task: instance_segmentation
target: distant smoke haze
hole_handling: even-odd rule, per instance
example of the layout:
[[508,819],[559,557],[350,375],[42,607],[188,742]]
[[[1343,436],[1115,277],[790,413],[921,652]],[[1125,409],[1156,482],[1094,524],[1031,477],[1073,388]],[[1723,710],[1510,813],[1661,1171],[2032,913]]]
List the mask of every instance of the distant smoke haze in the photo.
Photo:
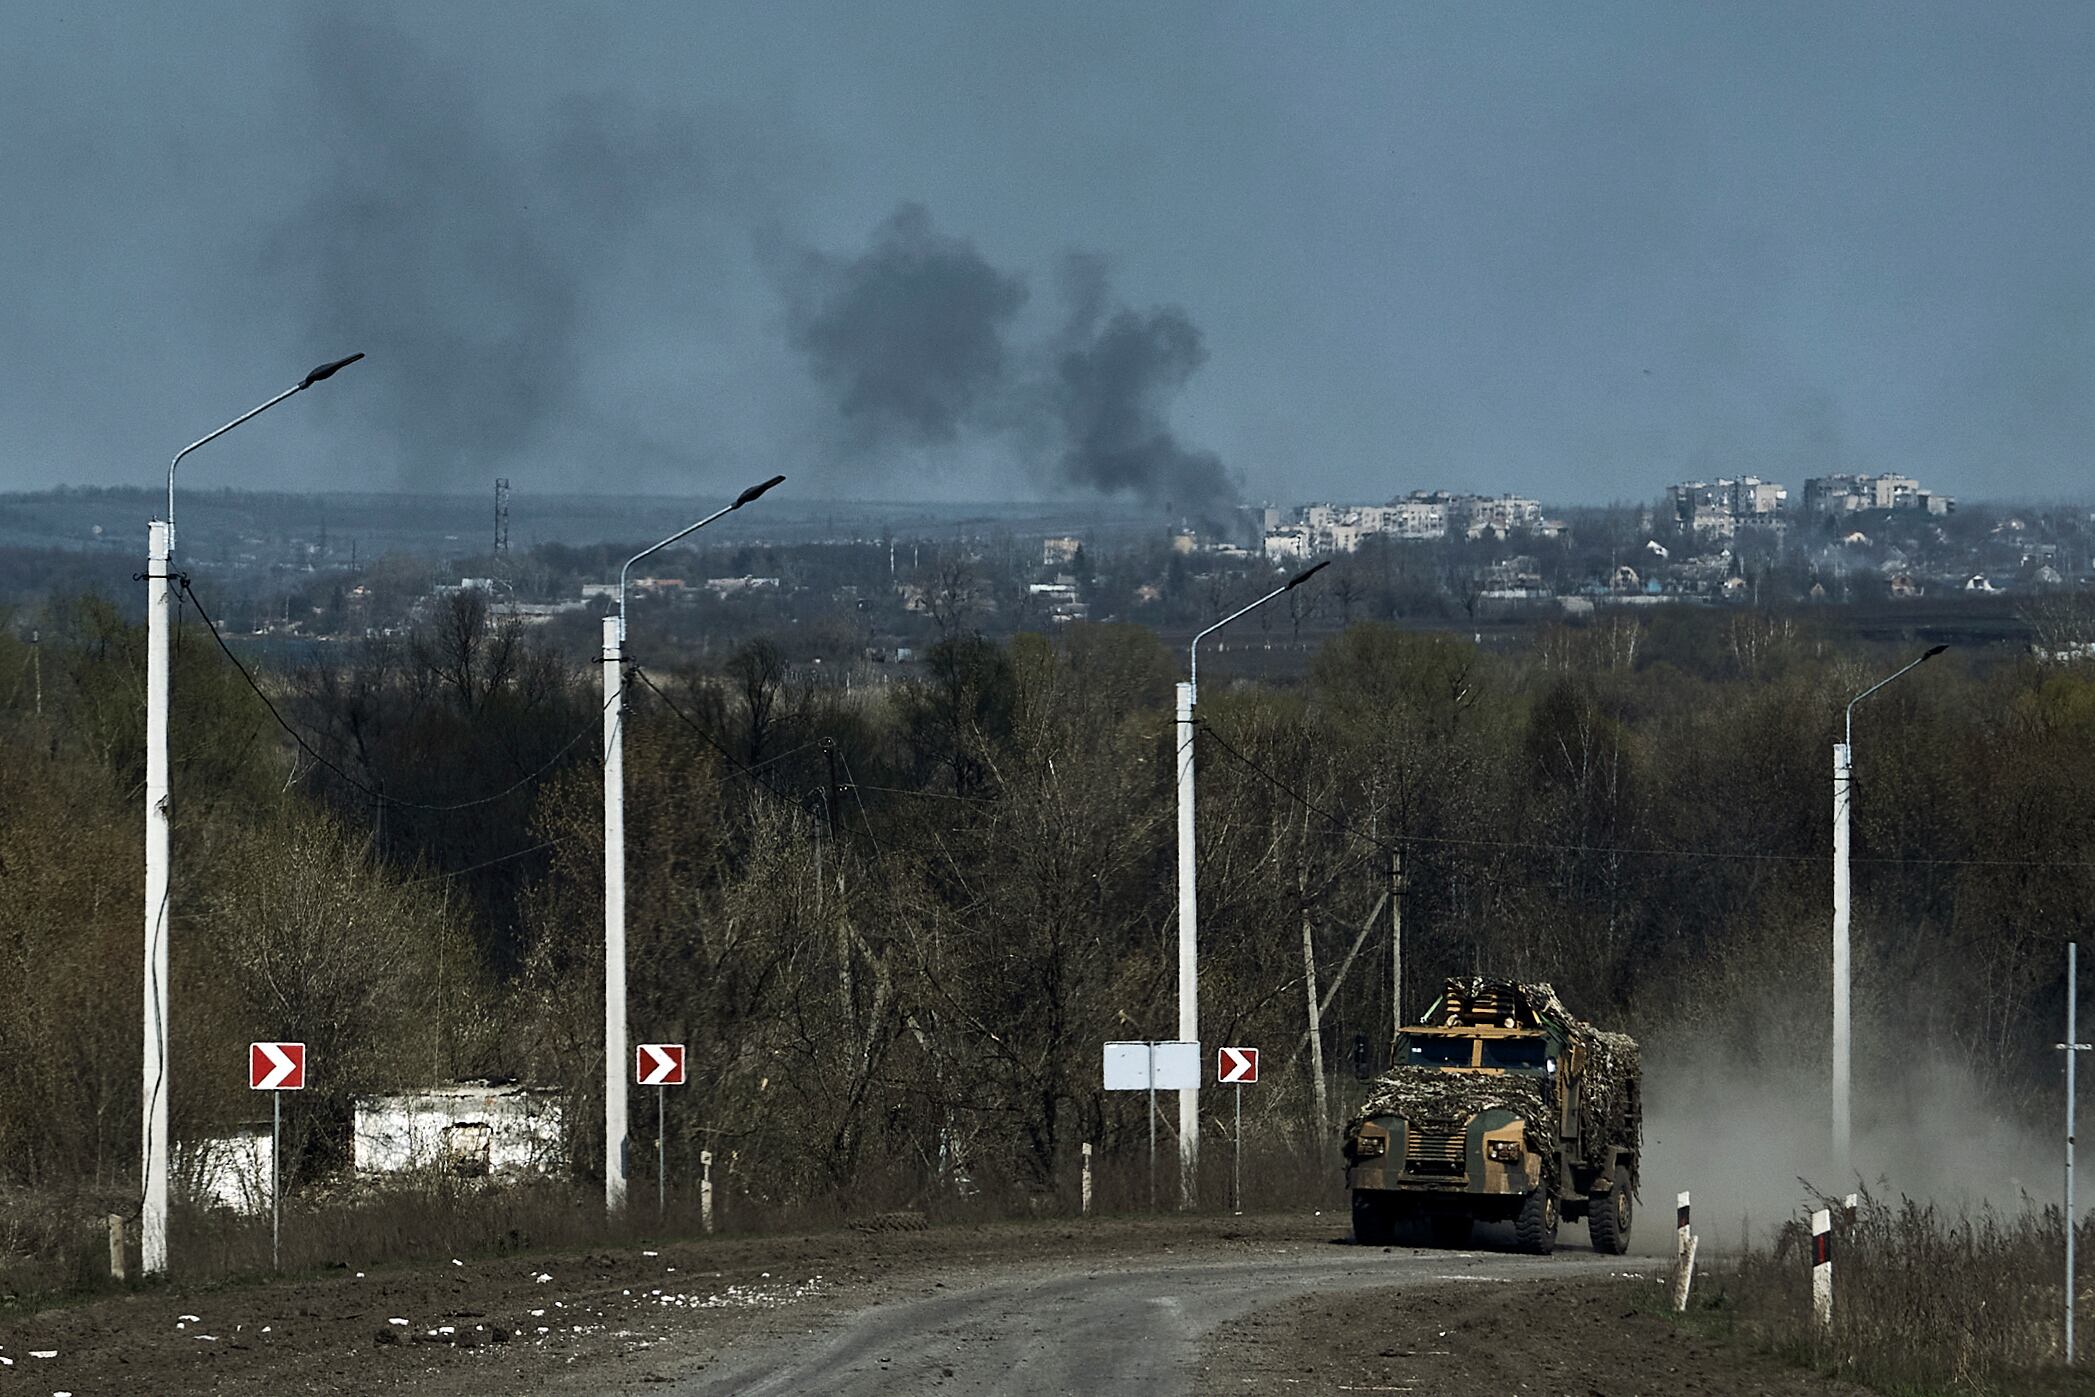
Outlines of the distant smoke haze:
[[1005,439],[1034,470],[1033,487],[1140,499],[1200,520],[1217,519],[1238,493],[1218,456],[1183,445],[1169,424],[1169,407],[1207,358],[1201,332],[1181,307],[1138,310],[1119,302],[1103,256],[1071,253],[1058,271],[1066,312],[1062,327],[1039,343],[1014,347],[1011,334],[1030,293],[1022,274],[997,268],[968,240],[937,232],[925,207],[905,203],[877,228],[864,252],[846,258],[808,250],[789,261],[782,283],[794,343],[834,415],[847,450],[867,453],[964,441]]
[[[2095,6],[1913,7],[1880,0],[1810,8],[1811,23],[1770,6],[1273,6],[993,5],[897,0],[877,6],[311,4],[13,5],[0,123],[0,491],[72,483],[149,485],[172,451],[316,362],[362,349],[371,356],[334,385],[213,445],[193,478],[236,487],[485,490],[496,473],[533,492],[615,478],[623,489],[716,492],[781,469],[809,492],[946,499],[1074,494],[1130,502],[1254,496],[1374,501],[1421,487],[1511,492],[1567,504],[1654,496],[1669,480],[1749,472],[1787,482],[1838,468],[1897,469],[1960,498],[2086,497],[2095,431],[2095,173],[2077,143],[2094,110]],[[1111,257],[1079,311],[1064,253],[1076,247]]]
[[665,213],[718,197],[710,154],[691,122],[610,99],[566,98],[530,111],[506,111],[497,125],[475,100],[469,75],[448,70],[388,27],[322,12],[309,22],[306,57],[313,104],[326,112],[325,175],[317,190],[267,235],[261,255],[285,309],[300,320],[312,344],[374,350],[358,371],[358,420],[373,424],[398,454],[401,485],[426,489],[476,488],[522,456],[549,451],[593,418],[589,371],[619,328],[604,321],[641,252],[664,264],[689,236],[664,238]]

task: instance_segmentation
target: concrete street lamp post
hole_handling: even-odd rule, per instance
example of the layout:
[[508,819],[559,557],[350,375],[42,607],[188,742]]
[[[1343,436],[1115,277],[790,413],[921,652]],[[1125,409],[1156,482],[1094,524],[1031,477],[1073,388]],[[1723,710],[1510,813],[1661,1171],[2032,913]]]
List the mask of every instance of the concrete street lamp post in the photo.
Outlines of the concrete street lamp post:
[[146,716],[144,974],[140,1244],[142,1274],[157,1274],[166,1270],[170,1167],[169,1106],[170,1083],[167,1072],[170,873],[169,766],[170,638],[173,607],[174,491],[176,472],[184,457],[291,396],[317,384],[365,356],[360,353],[313,368],[300,382],[187,446],[174,456],[168,468],[166,520],[149,522]]
[[625,885],[623,749],[623,646],[626,624],[626,583],[632,565],[755,500],[785,479],[780,475],[744,490],[732,503],[631,556],[620,570],[616,613],[603,619],[603,711],[605,984],[604,989],[605,1056],[604,1143],[605,1200],[607,1215],[616,1217],[625,1207],[628,1177],[628,1084],[633,1065],[628,1057],[625,926]]
[[[1194,725],[1197,696],[1198,644],[1210,634],[1297,587],[1330,564],[1328,558],[1309,567],[1276,588],[1196,634],[1189,646],[1189,681],[1176,686],[1178,946],[1178,1036],[1181,1041],[1199,1042],[1197,960],[1197,901],[1195,843]],[[1199,1132],[1199,1086],[1179,1091],[1180,1208],[1192,1209],[1197,1203]]]
[[1852,716],[1857,704],[1949,647],[1938,644],[1885,679],[1856,695],[1846,706],[1843,741],[1834,746],[1833,761],[1834,834],[1832,979],[1833,983],[1832,1142],[1836,1175],[1847,1176],[1851,1166],[1850,845],[1850,812],[1852,800]]

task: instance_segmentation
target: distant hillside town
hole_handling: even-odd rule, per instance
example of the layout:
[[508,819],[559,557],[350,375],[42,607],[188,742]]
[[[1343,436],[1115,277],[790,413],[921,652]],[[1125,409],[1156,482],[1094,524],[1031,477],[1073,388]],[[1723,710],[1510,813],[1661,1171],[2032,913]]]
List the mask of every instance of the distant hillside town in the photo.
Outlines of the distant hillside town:
[[[1260,510],[1264,555],[1279,563],[1354,552],[1370,537],[1422,542],[1450,539],[1501,540],[1522,536],[1555,540],[1568,528],[1563,520],[1546,517],[1541,500],[1511,495],[1478,495],[1418,490],[1384,505],[1311,504],[1291,512],[1271,507]],[[1699,539],[1730,539],[1747,527],[1786,531],[1792,522],[1788,490],[1782,484],[1751,476],[1670,484],[1666,494],[1678,526]],[[1834,474],[1803,481],[1801,513],[1814,518],[1872,511],[1909,511],[1944,517],[1955,509],[1952,497],[1925,489],[1911,476],[1889,474]]]
[[[977,630],[997,636],[1088,620],[1136,623],[1173,635],[1193,632],[1317,559],[1342,563],[1263,622],[1296,632],[1372,619],[1484,632],[1654,605],[1853,607],[1913,614],[1915,598],[2022,617],[2095,600],[2095,513],[2085,504],[1958,503],[1909,475],[1882,473],[1813,476],[1794,488],[1752,475],[1680,481],[1644,500],[1601,506],[1551,503],[1517,494],[1416,490],[1382,502],[1255,506],[1198,519],[1156,510],[1027,505],[949,507],[791,502],[665,554],[626,579],[627,601],[648,635],[704,651],[765,635],[808,682],[882,682],[947,634]],[[409,636],[445,617],[477,610],[545,631],[579,655],[596,643],[598,618],[615,604],[624,559],[698,505],[559,496],[525,503],[527,546],[512,548],[507,481],[497,481],[492,499],[198,494],[185,519],[190,555],[221,622],[253,640],[302,644]],[[91,591],[132,602],[137,530],[122,527],[152,508],[149,492],[81,490],[0,498],[0,606],[15,606],[18,627],[61,598]]]

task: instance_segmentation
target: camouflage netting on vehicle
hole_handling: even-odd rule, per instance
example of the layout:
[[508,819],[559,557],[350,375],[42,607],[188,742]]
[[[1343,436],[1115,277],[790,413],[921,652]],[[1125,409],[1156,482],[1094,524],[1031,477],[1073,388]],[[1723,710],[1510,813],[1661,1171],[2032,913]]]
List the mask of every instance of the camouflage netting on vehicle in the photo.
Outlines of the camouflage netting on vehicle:
[[1637,1042],[1628,1035],[1599,1030],[1572,1014],[1548,983],[1517,985],[1517,991],[1528,1010],[1539,1018],[1546,1018],[1563,1027],[1570,1044],[1583,1050],[1586,1066],[1581,1087],[1581,1108],[1585,1124],[1581,1140],[1586,1158],[1596,1164],[1605,1163],[1606,1150],[1618,1148],[1641,1151],[1641,1060]]
[[1505,1108],[1530,1123],[1531,1134],[1535,1123],[1549,1119],[1543,1078],[1527,1074],[1478,1074],[1449,1072],[1427,1067],[1399,1065],[1379,1078],[1352,1124],[1355,1128],[1367,1119],[1380,1115],[1398,1114],[1422,1124],[1453,1125],[1491,1108]]
[[[1582,1147],[1589,1162],[1602,1164],[1609,1149],[1641,1149],[1641,1062],[1637,1043],[1628,1035],[1601,1031],[1573,1015],[1548,983],[1510,984],[1481,977],[1450,977],[1433,1023],[1450,1027],[1491,1023],[1500,1026],[1557,1028],[1587,1062],[1581,1087]],[[1380,1079],[1357,1120],[1378,1114],[1403,1114],[1423,1120],[1455,1118],[1503,1104],[1534,1122],[1548,1118],[1544,1079],[1516,1074],[1479,1076],[1402,1065]]]

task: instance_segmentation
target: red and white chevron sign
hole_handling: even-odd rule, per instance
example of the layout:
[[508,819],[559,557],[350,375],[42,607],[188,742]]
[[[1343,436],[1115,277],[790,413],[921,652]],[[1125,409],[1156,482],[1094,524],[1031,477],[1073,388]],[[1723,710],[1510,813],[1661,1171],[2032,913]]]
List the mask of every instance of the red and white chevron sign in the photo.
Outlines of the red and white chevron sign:
[[1219,1084],[1256,1084],[1259,1074],[1259,1050],[1255,1048],[1223,1047],[1218,1050],[1217,1079]]
[[301,1042],[255,1042],[250,1044],[250,1089],[272,1091],[301,1090],[305,1087],[306,1045]]
[[636,1051],[636,1082],[640,1085],[681,1085],[685,1083],[685,1046],[681,1044],[639,1044]]

